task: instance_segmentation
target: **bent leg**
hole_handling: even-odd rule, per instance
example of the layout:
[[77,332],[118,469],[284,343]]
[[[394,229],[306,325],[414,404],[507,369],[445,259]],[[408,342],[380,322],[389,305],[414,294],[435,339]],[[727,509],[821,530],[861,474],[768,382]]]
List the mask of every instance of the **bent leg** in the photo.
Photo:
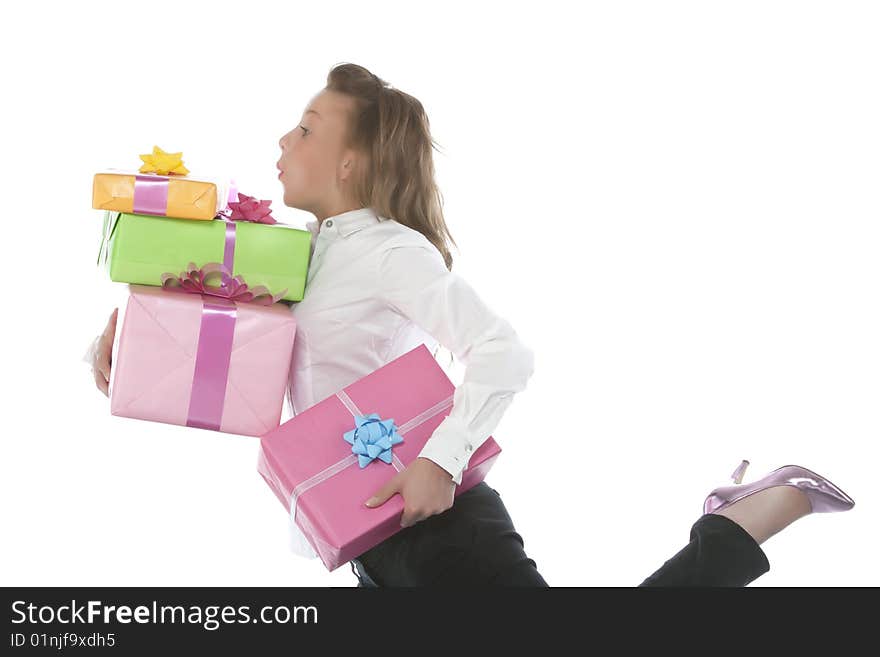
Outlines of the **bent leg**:
[[640,585],[644,587],[653,586],[745,586],[769,570],[769,562],[762,548],[748,532],[730,518],[716,514],[705,514],[696,521],[691,529],[689,543]]
[[356,561],[379,587],[435,586],[549,586],[538,571],[535,562],[525,554],[523,538],[516,531],[498,492],[483,481],[456,497],[453,506],[443,513],[432,516],[398,532],[385,541],[365,552]]

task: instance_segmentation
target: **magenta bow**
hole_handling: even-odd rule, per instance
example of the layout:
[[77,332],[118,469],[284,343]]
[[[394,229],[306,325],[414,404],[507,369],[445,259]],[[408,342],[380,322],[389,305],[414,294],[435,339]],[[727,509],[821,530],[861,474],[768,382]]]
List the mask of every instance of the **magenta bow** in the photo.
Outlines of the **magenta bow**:
[[[178,276],[170,273],[161,274],[162,288],[170,291],[209,295],[226,299],[237,302],[246,302],[264,305],[271,305],[280,300],[287,292],[286,288],[281,292],[273,296],[265,286],[258,286],[250,288],[240,275],[233,277],[227,268],[221,263],[214,262],[205,264],[202,268],[196,268],[195,263],[190,262],[186,270]],[[218,279],[221,285],[208,285]]]
[[[238,202],[232,201],[228,202],[228,209],[219,213],[223,216],[232,221],[246,221],[265,224],[276,224],[277,222],[271,215],[270,200],[257,200],[257,199],[238,192]],[[231,210],[231,214],[226,213]]]

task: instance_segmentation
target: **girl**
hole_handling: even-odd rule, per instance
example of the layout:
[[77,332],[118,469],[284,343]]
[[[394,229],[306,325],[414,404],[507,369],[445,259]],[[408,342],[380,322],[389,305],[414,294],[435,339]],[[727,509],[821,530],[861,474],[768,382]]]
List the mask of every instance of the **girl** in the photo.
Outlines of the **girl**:
[[[325,88],[311,99],[296,127],[281,138],[278,168],[286,205],[315,215],[306,227],[314,234],[305,297],[291,306],[298,323],[288,396],[294,415],[423,343],[434,349],[441,343],[467,365],[463,382],[456,389],[453,406],[414,461],[364,503],[375,508],[397,493],[405,502],[400,532],[351,561],[360,586],[501,585],[548,586],[516,531],[498,492],[483,482],[455,498],[455,491],[471,455],[494,430],[516,392],[523,390],[533,371],[533,355],[507,321],[494,314],[465,281],[453,273],[449,243],[455,244],[444,221],[434,170],[428,117],[418,99],[391,87],[362,66],[344,63],[330,70]],[[691,542],[642,585],[745,585],[770,569],[760,543],[806,514],[850,509],[854,501],[822,477],[797,466],[787,466],[752,484],[717,489],[706,499],[703,516],[691,528]],[[115,310],[94,351],[93,368],[96,385],[107,395],[117,314]],[[746,462],[733,475],[739,485]]]

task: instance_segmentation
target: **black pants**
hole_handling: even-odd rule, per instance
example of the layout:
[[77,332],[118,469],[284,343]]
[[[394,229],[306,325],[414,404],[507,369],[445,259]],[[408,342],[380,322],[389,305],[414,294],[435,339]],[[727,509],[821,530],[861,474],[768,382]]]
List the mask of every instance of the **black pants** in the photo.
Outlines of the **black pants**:
[[[451,508],[404,529],[352,560],[351,565],[361,587],[396,587],[529,586],[548,587],[547,583],[538,571],[535,561],[526,555],[522,538],[516,531],[498,492],[484,481],[458,496]],[[647,579],[640,586],[743,586],[770,569],[763,551],[750,535],[736,523],[723,516],[709,514],[701,517],[691,528],[691,542]]]
[[536,562],[525,555],[523,539],[516,531],[498,492],[483,481],[456,497],[453,506],[441,514],[436,514],[398,532],[352,561],[352,567],[362,586],[396,587],[417,586],[457,587],[480,585],[519,586],[549,586],[536,568]]
[[727,587],[743,587],[769,570],[769,562],[763,550],[750,534],[735,522],[724,516],[713,514],[704,514],[691,527],[690,542],[639,586],[688,587],[700,586]]

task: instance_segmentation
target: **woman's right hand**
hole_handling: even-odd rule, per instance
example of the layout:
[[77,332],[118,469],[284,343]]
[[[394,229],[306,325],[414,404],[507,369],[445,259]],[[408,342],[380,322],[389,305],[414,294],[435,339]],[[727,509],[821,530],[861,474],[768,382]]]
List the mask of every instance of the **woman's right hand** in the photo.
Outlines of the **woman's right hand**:
[[102,334],[98,337],[92,363],[92,369],[96,385],[105,395],[109,397],[109,385],[112,355],[112,349],[115,336],[118,311],[117,307],[112,313],[108,322]]

